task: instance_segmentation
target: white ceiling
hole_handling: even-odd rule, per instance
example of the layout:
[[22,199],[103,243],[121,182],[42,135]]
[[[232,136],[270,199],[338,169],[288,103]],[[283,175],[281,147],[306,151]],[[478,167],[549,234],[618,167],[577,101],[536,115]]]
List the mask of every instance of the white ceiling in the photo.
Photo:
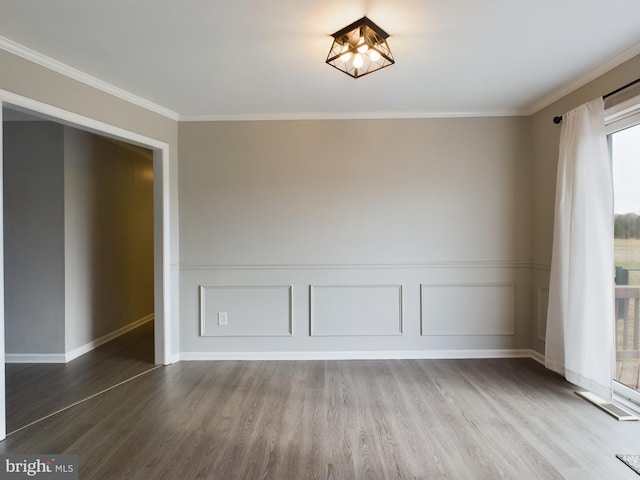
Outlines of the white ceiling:
[[[173,112],[184,119],[394,117],[466,115],[529,114],[576,87],[640,51],[640,0],[302,0],[0,0],[0,47],[51,64],[51,59]],[[397,64],[356,80],[323,63],[331,44],[330,34],[366,14],[390,34],[389,43]]]

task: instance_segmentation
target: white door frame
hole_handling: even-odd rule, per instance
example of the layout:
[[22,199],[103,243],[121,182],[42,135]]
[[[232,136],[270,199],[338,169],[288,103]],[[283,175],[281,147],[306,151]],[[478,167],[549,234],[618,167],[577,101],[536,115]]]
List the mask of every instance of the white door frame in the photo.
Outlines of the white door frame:
[[[155,364],[168,365],[172,360],[171,344],[171,303],[170,211],[169,194],[170,190],[169,173],[169,144],[68,111],[0,89],[0,126],[2,122],[2,110],[4,106],[35,112],[56,122],[151,149],[153,153],[154,184],[153,188],[154,222],[154,327]],[[0,440],[6,439],[5,365],[4,290],[4,254],[2,246],[4,242],[3,230],[2,129],[0,129]]]

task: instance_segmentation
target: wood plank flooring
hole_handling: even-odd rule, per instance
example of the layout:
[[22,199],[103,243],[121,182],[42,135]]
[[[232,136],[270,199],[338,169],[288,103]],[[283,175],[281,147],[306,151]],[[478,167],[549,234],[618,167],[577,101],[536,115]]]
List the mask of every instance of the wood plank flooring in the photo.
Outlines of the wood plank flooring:
[[6,387],[7,431],[11,432],[37,420],[152,368],[154,360],[154,322],[149,322],[66,364],[6,364]]
[[340,479],[461,479],[469,480],[638,479],[637,475],[615,457],[616,453],[640,453],[640,422],[619,422],[574,394],[571,384],[529,359],[495,360],[427,360],[252,362],[183,362],[151,372],[44,421],[9,436],[0,446],[0,453],[78,453],[81,479],[175,480],[208,479]]

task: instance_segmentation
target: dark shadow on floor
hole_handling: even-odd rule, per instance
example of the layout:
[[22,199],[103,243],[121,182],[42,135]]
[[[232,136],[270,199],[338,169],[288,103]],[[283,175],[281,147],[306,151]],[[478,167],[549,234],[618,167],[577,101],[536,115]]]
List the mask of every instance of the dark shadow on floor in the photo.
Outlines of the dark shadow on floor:
[[66,364],[6,364],[6,398],[7,432],[12,432],[44,417],[146,371],[154,366],[154,322],[151,321],[131,331]]

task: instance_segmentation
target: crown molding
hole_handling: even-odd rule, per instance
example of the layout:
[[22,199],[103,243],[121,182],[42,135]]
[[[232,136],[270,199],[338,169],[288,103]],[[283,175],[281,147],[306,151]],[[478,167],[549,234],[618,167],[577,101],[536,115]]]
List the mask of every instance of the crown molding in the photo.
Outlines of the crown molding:
[[179,121],[186,122],[222,122],[245,121],[273,121],[326,120],[355,120],[368,119],[372,120],[387,119],[433,119],[456,118],[500,117],[529,116],[529,111],[525,109],[509,109],[505,110],[469,111],[462,112],[450,111],[430,112],[385,111],[373,112],[305,112],[271,113],[222,114],[190,114],[180,115]]
[[532,104],[527,115],[532,115],[536,113],[573,92],[578,89],[634,57],[640,54],[640,43],[638,43],[596,68],[553,91]]
[[365,112],[308,112],[221,114],[181,114],[145,99],[83,72],[0,35],[0,49],[8,52],[133,104],[176,121],[193,122],[265,121],[310,120],[408,119],[431,119],[529,116],[534,114],[632,58],[640,54],[640,42],[600,66],[553,91],[535,102],[528,108],[519,108],[499,110],[459,111],[391,111]]
[[366,112],[292,112],[282,113],[277,112],[261,113],[231,114],[187,114],[183,115],[147,100],[67,65],[61,62],[0,35],[0,48],[34,63],[78,81],[131,103],[174,120],[187,122],[222,121],[323,120],[394,119],[430,119],[453,118],[496,117],[529,116],[528,109],[481,110],[475,111],[388,111]]
[[5,37],[0,36],[0,48],[6,51],[53,71],[85,84],[138,106],[176,121],[179,119],[178,113],[147,100],[85,73],[50,57],[15,42]]

